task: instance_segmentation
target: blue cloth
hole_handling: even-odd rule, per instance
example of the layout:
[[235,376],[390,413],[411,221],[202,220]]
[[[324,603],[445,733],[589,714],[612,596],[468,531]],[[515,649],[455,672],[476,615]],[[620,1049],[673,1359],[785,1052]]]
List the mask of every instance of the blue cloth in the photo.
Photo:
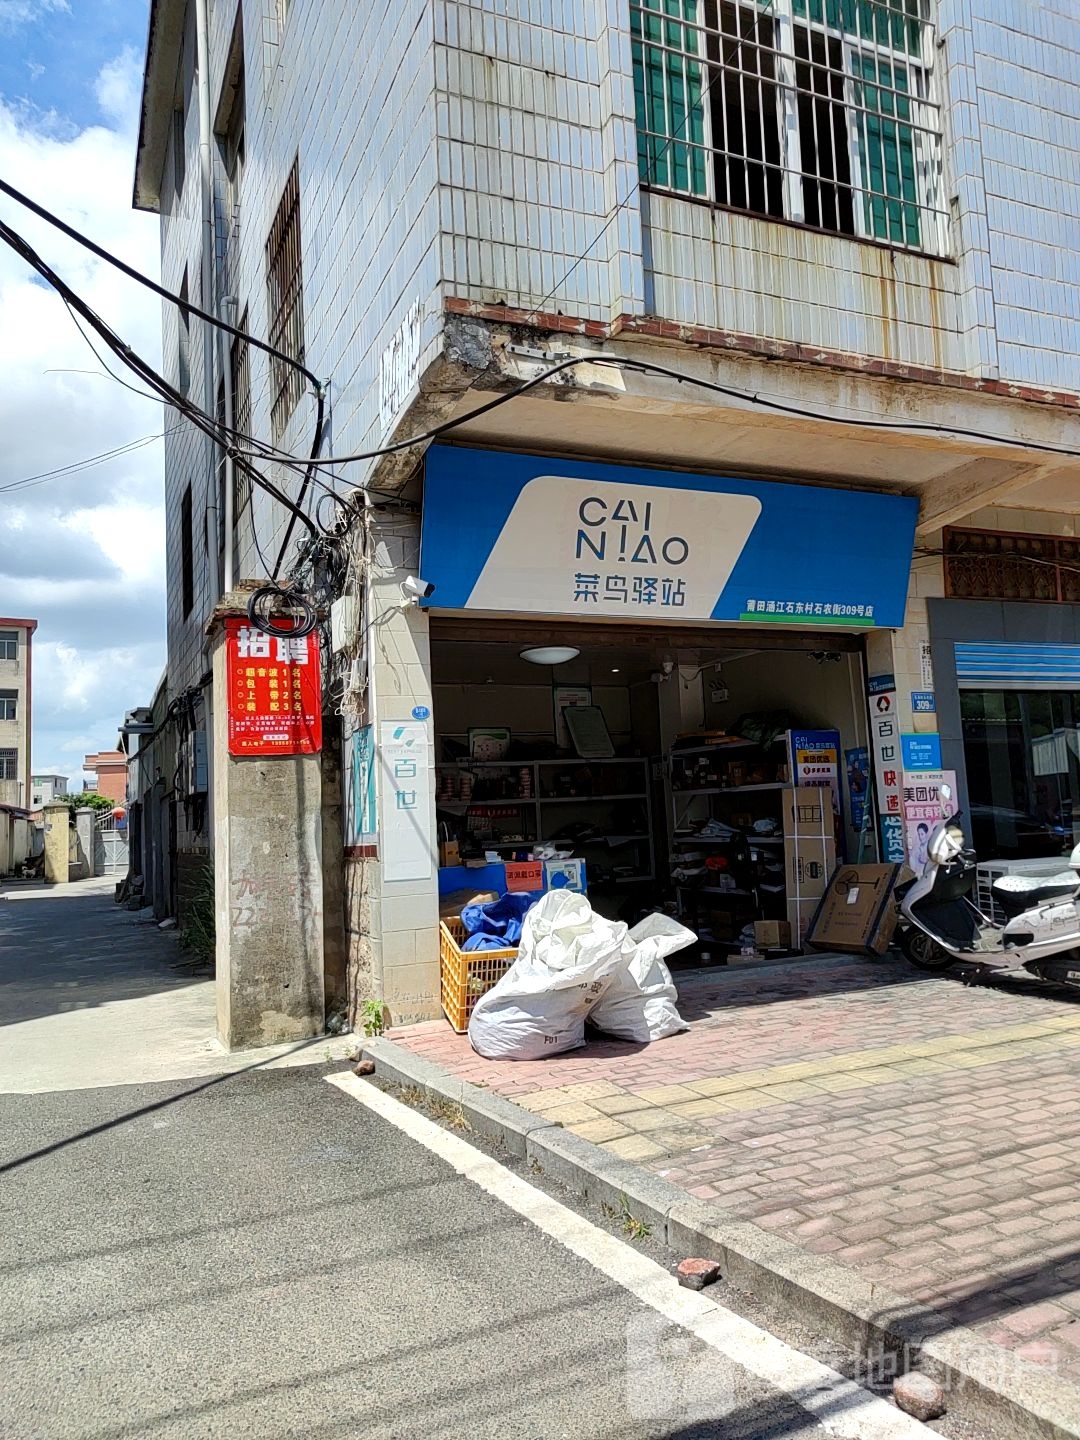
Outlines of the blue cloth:
[[479,952],[493,950],[502,950],[511,948],[510,943],[504,938],[478,933],[468,938],[461,947],[463,952]]
[[[519,943],[526,914],[541,897],[541,892],[506,893],[496,901],[466,906],[460,914],[468,938],[462,949],[509,948]],[[496,944],[473,944],[474,940],[494,940]]]

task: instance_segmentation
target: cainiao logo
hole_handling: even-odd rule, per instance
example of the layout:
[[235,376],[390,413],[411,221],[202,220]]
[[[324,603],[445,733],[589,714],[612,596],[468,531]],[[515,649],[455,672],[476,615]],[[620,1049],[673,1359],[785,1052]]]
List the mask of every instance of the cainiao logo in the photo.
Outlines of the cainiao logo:
[[467,608],[600,616],[646,617],[675,620],[709,619],[762,511],[756,496],[584,480],[555,475],[532,478],[523,488],[470,594]]

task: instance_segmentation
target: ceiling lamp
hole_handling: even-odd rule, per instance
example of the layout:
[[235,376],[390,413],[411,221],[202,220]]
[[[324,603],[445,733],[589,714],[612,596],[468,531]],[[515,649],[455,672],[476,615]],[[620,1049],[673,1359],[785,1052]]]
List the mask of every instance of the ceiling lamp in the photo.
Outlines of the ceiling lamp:
[[570,646],[541,646],[520,651],[520,658],[534,664],[541,665],[559,665],[575,659],[580,653],[580,649]]

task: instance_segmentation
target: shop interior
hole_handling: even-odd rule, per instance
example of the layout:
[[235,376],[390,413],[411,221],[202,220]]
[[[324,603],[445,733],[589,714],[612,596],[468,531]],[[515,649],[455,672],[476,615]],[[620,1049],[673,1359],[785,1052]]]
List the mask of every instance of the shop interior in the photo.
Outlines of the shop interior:
[[[484,625],[433,617],[431,651],[441,894],[450,901],[465,888],[498,888],[498,866],[545,862],[572,889],[581,879],[597,912],[630,924],[659,909],[683,921],[698,937],[698,944],[674,958],[685,965],[722,964],[749,951],[787,953],[800,948],[801,935],[837,859],[872,861],[878,857],[869,814],[853,828],[844,755],[867,745],[863,645],[860,635],[738,630],[666,630],[662,627]],[[832,794],[817,825],[800,823],[792,788],[802,775],[790,736],[799,730],[835,731],[835,784],[819,778],[822,793]]]

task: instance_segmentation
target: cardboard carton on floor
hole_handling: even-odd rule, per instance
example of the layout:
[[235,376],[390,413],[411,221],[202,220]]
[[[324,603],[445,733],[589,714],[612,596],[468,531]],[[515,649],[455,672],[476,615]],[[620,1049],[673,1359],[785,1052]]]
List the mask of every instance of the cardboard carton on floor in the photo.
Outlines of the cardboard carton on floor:
[[756,922],[754,926],[755,944],[759,950],[778,949],[789,949],[791,945],[792,934],[790,921],[781,921],[770,920]]
[[893,892],[902,868],[899,864],[842,865],[833,877],[807,932],[806,943],[818,950],[838,951],[842,953],[881,955],[888,949],[896,924],[897,914]]

